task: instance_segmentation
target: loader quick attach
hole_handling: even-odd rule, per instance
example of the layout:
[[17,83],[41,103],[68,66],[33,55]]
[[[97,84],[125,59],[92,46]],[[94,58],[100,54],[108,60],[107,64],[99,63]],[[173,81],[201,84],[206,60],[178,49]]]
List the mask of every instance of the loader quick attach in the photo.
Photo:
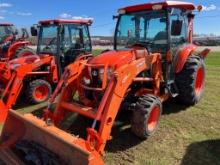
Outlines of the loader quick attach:
[[[201,98],[204,87],[205,74],[204,57],[210,52],[207,49],[198,54],[195,53],[195,47],[192,43],[192,26],[193,15],[192,11],[196,9],[194,4],[183,2],[165,1],[167,2],[145,4],[127,7],[119,10],[118,21],[115,32],[115,39],[114,50],[110,51],[105,51],[96,57],[86,56],[81,56],[72,64],[65,68],[65,70],[49,102],[48,106],[44,111],[42,120],[31,114],[21,115],[10,109],[3,131],[0,141],[1,154],[0,157],[10,163],[22,160],[26,162],[29,156],[22,144],[29,144],[33,142],[34,148],[40,148],[40,152],[45,149],[46,155],[54,155],[57,159],[53,159],[47,156],[47,159],[60,160],[68,164],[92,164],[96,165],[104,163],[101,157],[104,153],[108,140],[112,140],[111,131],[117,115],[119,111],[125,111],[129,109],[133,111],[131,122],[131,130],[138,138],[145,139],[152,134],[156,130],[162,111],[162,103],[171,97],[175,97],[184,104],[196,104]],[[75,131],[71,131],[67,128],[62,128],[66,121],[72,121],[72,114],[82,117],[86,121],[93,121],[84,129],[78,130],[86,134],[81,136]],[[19,149],[23,154],[22,158],[13,152],[13,148]],[[45,160],[41,158],[38,154],[33,155],[43,164]],[[79,127],[72,125],[73,129]],[[29,161],[33,162],[33,158]]]

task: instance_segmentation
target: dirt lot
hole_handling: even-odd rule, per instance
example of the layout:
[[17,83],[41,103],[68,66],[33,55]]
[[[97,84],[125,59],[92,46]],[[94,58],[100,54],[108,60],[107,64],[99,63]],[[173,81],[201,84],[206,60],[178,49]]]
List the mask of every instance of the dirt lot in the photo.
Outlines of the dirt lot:
[[[130,127],[129,123],[130,119],[130,114],[126,113],[120,115],[113,129],[113,141],[108,142],[104,159],[107,165],[115,165],[113,164],[126,165],[132,164],[139,165],[156,165],[154,164],[161,165],[170,164],[174,165],[178,164],[185,165],[192,165],[196,164],[200,165],[213,164],[220,164],[220,106],[219,108],[220,100],[219,96],[220,90],[220,53],[211,53],[206,60],[207,69],[206,88],[204,96],[201,102],[195,106],[191,107],[187,107],[183,105],[179,105],[174,101],[170,101],[164,104],[163,114],[158,129],[153,136],[144,141],[140,140],[130,133]],[[20,110],[20,112],[25,113],[32,111],[37,107],[31,107]],[[95,50],[95,55],[101,51]]]

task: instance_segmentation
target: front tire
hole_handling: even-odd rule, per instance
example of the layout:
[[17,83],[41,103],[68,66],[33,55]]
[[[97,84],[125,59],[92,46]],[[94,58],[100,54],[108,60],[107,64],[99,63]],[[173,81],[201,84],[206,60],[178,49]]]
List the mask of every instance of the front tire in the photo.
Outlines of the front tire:
[[193,105],[199,102],[204,92],[205,80],[205,65],[203,60],[199,56],[191,55],[187,60],[182,71],[176,75],[176,84],[178,88],[179,92],[178,100],[182,102],[183,103],[190,105]]
[[160,100],[160,99],[153,95],[148,94],[141,97],[139,98],[136,104],[136,106],[134,110],[131,125],[131,131],[137,136],[143,139],[145,139],[149,136],[154,133],[157,127],[160,117],[162,113],[162,104]]
[[26,92],[26,96],[28,99],[30,103],[34,104],[38,104],[44,102],[48,100],[52,92],[52,88],[50,84],[46,81],[44,80],[39,79],[35,80],[31,82],[30,83],[28,87]]

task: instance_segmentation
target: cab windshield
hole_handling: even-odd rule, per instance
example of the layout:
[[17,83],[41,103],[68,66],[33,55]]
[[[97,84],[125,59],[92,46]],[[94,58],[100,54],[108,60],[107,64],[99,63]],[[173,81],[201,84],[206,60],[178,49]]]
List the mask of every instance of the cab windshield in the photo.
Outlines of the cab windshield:
[[[39,44],[38,51],[39,53],[43,53],[55,55],[59,52],[56,51],[60,50],[64,55],[69,54],[67,55],[79,54],[78,52],[84,50],[82,51],[90,52],[91,50],[90,40],[88,30],[86,25],[69,24],[65,24],[59,25],[53,24],[55,25],[45,25],[40,27],[39,38]],[[58,40],[59,37],[59,42]]]
[[6,39],[5,38],[11,35],[13,35],[13,30],[12,26],[0,26],[0,42],[2,42]]
[[167,26],[167,15],[165,10],[158,10],[154,11],[153,10],[149,11],[144,11],[125,14],[120,16],[118,21],[119,21],[116,29],[115,40],[115,48],[117,49],[121,49],[128,48],[132,46],[137,45],[145,47],[150,51],[153,52],[161,52],[166,51],[167,43],[168,43]]
[[58,30],[58,26],[56,25],[50,25],[46,26],[41,26],[40,30],[39,41],[39,53],[43,53],[56,54],[57,50],[57,40]]

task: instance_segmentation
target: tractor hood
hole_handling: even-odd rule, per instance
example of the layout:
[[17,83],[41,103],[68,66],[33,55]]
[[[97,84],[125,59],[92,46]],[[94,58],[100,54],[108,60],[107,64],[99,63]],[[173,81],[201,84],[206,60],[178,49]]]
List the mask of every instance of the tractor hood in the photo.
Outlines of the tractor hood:
[[107,65],[115,69],[125,64],[127,64],[136,59],[138,56],[143,55],[147,55],[147,53],[146,49],[135,49],[131,48],[133,49],[119,50],[115,50],[106,52],[99,55],[95,57],[89,61],[89,64],[94,65],[104,65],[109,64]]

